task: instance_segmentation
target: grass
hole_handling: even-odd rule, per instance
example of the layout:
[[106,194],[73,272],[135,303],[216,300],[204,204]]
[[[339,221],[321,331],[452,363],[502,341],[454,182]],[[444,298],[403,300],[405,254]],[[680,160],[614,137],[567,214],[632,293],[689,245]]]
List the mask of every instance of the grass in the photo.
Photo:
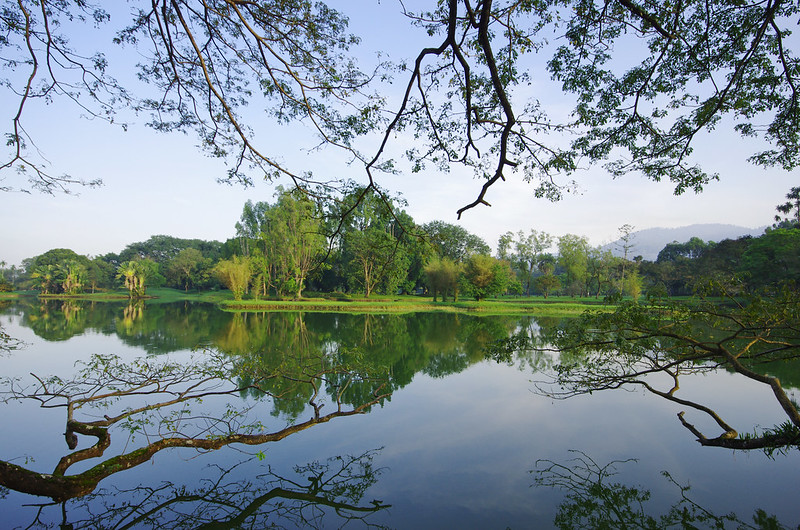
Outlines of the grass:
[[[148,303],[166,303],[182,301],[191,301],[218,304],[223,310],[240,312],[255,311],[298,311],[321,312],[374,313],[453,312],[488,315],[499,314],[532,314],[544,316],[562,316],[579,315],[589,307],[603,302],[592,298],[554,297],[503,297],[487,299],[479,302],[471,299],[445,302],[435,302],[428,296],[399,295],[395,296],[378,295],[369,297],[339,293],[310,293],[310,297],[299,300],[253,299],[234,301],[230,292],[226,290],[218,291],[188,292],[167,288],[152,288],[147,291]],[[128,299],[127,291],[118,290],[69,296],[61,295],[47,295],[40,298],[101,301],[119,301]],[[11,293],[0,293],[0,300],[39,295],[34,291],[20,291]]]
[[598,302],[566,297],[560,299],[526,298],[498,298],[481,301],[463,300],[456,302],[433,302],[431,297],[401,295],[394,297],[383,296],[366,298],[339,299],[313,298],[298,300],[244,300],[240,301],[228,300],[219,303],[223,309],[231,311],[298,311],[365,313],[455,312],[463,312],[489,315],[496,314],[533,314],[551,316],[564,316],[581,314],[590,305],[594,305]]

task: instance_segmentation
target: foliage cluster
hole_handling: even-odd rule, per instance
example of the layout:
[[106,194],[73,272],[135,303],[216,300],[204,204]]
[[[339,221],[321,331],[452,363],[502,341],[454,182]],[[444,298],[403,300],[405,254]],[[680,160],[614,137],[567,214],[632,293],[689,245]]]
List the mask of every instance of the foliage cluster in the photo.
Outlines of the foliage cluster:
[[[146,288],[166,286],[187,291],[229,288],[236,298],[301,298],[304,290],[348,296],[358,292],[364,295],[428,294],[437,299],[457,301],[460,295],[478,299],[505,294],[550,296],[563,295],[600,298],[624,295],[637,300],[642,293],[664,293],[674,296],[689,296],[712,280],[750,291],[789,281],[800,282],[800,228],[771,228],[762,235],[710,243],[694,238],[684,243],[669,242],[652,263],[637,256],[630,260],[602,248],[592,248],[585,237],[569,234],[557,238],[536,230],[501,235],[496,258],[487,254],[487,244],[460,227],[437,221],[418,226],[404,211],[393,215],[394,210],[361,198],[346,223],[335,223],[342,211],[328,211],[294,192],[282,192],[276,205],[248,202],[237,225],[237,236],[223,243],[154,236],[148,241],[130,245],[122,253],[89,258],[67,249],[55,249],[24,261],[24,271],[14,267],[2,269],[4,289],[30,287],[44,294],[76,294],[123,287],[134,298],[146,295]],[[170,242],[170,252],[164,252],[164,242]],[[635,254],[635,241],[627,250]],[[544,244],[555,245],[555,253]],[[531,245],[538,237],[543,243]],[[347,205],[346,197],[338,206]]]
[[684,243],[673,242],[667,245],[659,254],[656,262],[642,262],[640,269],[648,287],[658,286],[674,296],[691,294],[710,279],[730,283],[737,278],[741,280],[738,285],[750,292],[769,286],[791,281],[800,283],[800,228],[778,228],[768,230],[759,237],[746,236],[735,240],[725,240],[718,242],[705,242],[695,237]]

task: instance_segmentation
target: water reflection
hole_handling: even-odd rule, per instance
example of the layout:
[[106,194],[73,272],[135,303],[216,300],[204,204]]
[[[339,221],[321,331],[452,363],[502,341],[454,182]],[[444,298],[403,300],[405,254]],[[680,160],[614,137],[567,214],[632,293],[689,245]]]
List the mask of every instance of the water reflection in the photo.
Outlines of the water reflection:
[[373,461],[379,450],[372,450],[357,456],[339,456],[294,466],[292,472],[280,473],[256,459],[249,459],[228,467],[210,465],[197,484],[188,485],[175,481],[166,481],[153,485],[141,485],[129,488],[103,489],[79,498],[30,506],[36,509],[27,528],[50,527],[56,522],[60,528],[191,528],[195,529],[284,527],[291,525],[301,528],[340,527],[356,522],[369,523],[370,516],[392,506],[375,499],[365,503],[364,496],[367,490],[377,482],[382,470],[374,466]]
[[[745,522],[760,506],[788,521],[796,520],[793,497],[796,489],[797,454],[769,462],[763,454],[711,451],[695,443],[660,399],[644,393],[608,392],[557,402],[531,393],[531,379],[543,380],[560,357],[543,349],[496,351],[499,364],[485,362],[485,347],[504,337],[546,346],[550,325],[542,319],[438,314],[415,315],[353,315],[286,313],[223,313],[208,305],[147,303],[141,306],[95,304],[73,312],[85,325],[69,343],[46,343],[20,327],[25,308],[10,308],[3,319],[9,331],[31,343],[28,352],[13,352],[1,360],[4,374],[35,372],[43,381],[48,372],[89,385],[107,369],[101,365],[85,374],[71,370],[72,359],[97,351],[119,352],[119,362],[133,368],[130,344],[140,344],[135,354],[154,367],[169,361],[186,370],[207,356],[202,348],[190,357],[189,348],[203,344],[225,369],[225,388],[233,393],[146,411],[106,426],[112,439],[104,454],[69,465],[64,477],[88,477],[94,467],[109,469],[113,459],[171,438],[214,440],[229,433],[260,435],[273,433],[337,411],[371,412],[333,419],[273,442],[249,446],[237,442],[216,451],[176,446],[159,451],[148,463],[103,477],[89,494],[65,500],[70,524],[88,525],[94,513],[122,527],[136,520],[139,526],[195,527],[221,520],[239,526],[306,526],[318,510],[338,512],[331,506],[307,505],[305,519],[274,519],[289,498],[260,497],[279,487],[290,490],[309,486],[310,472],[293,473],[292,465],[336,455],[362,455],[368,448],[387,447],[374,457],[375,467],[384,470],[359,501],[336,500],[366,510],[376,498],[394,507],[368,513],[367,525],[390,524],[406,528],[551,527],[563,496],[553,487],[530,488],[530,463],[543,458],[556,463],[566,447],[578,447],[603,462],[640,456],[638,476],[621,484],[644,484],[655,496],[676,486],[662,479],[657,471],[669,466],[679,484],[692,484],[695,503],[718,515],[735,510]],[[67,452],[65,410],[10,405],[2,407],[6,424],[27,426],[0,434],[1,459],[34,472],[53,473],[60,460],[96,446],[98,437],[72,429],[78,445]],[[723,400],[737,412],[746,411],[766,422],[764,402],[748,388],[734,387],[734,396],[719,391],[731,385],[731,376],[722,371],[705,375],[699,387],[684,386],[698,399]],[[9,490],[0,507],[7,526],[27,526],[34,516],[30,504],[45,503],[42,519],[58,526],[60,506]],[[85,424],[112,419],[155,401],[152,395],[134,394],[94,409],[88,402],[75,410],[74,419]],[[265,514],[252,525],[237,518],[251,504]],[[329,512],[319,526],[339,527],[348,522]],[[671,505],[658,504],[647,512],[657,520]],[[136,519],[151,510],[161,513],[155,520]],[[216,484],[231,487],[220,494],[210,490]],[[42,386],[24,374],[33,391]],[[134,382],[131,374],[118,379]],[[251,460],[261,452],[265,460]]]
[[[797,339],[796,316],[779,319],[774,311],[763,310],[754,317],[749,309],[721,316],[717,306],[680,307],[669,312],[666,305],[659,302],[652,305],[625,303],[612,312],[602,311],[588,312],[548,329],[524,329],[487,347],[486,356],[498,362],[527,364],[537,375],[534,388],[542,395],[562,400],[606,390],[641,389],[684,408],[677,416],[680,424],[694,436],[701,445],[738,450],[762,449],[770,455],[800,448],[800,408],[793,398],[797,389],[790,387],[800,364],[800,344]],[[731,413],[725,414],[721,406],[683,391],[682,385],[720,371],[735,374],[737,379],[759,383],[769,389],[786,416],[772,427],[754,426],[745,430],[734,429]],[[711,428],[699,427],[687,420],[689,416],[714,422]],[[736,392],[738,385],[731,385],[729,391]]]
[[[36,335],[49,341],[62,340],[91,331],[119,337],[124,343],[141,348],[152,354],[162,354],[205,346],[235,357],[238,372],[244,386],[252,375],[300,368],[308,359],[325,359],[330,366],[357,365],[373,375],[380,374],[384,380],[381,384],[390,393],[409,384],[417,372],[440,378],[458,372],[483,359],[487,345],[536,325],[532,317],[505,316],[488,319],[456,314],[428,314],[394,315],[273,312],[230,313],[220,311],[212,305],[186,302],[165,304],[138,302],[124,304],[47,300],[40,303],[23,305],[23,325],[30,327]],[[271,380],[269,391],[283,398],[273,412],[296,418],[315,391],[312,387],[295,385],[289,378]],[[378,388],[364,380],[349,379],[334,381],[329,379],[328,390],[339,392],[342,403],[358,405]]]
[[620,467],[637,464],[634,458],[600,465],[590,456],[580,451],[571,451],[573,457],[566,461],[538,460],[533,471],[535,486],[554,488],[565,492],[565,497],[559,506],[553,523],[556,527],[563,530],[581,529],[620,528],[664,529],[677,528],[724,528],[773,530],[788,529],[773,516],[760,509],[756,510],[751,522],[742,520],[734,513],[718,514],[694,501],[690,485],[680,485],[668,471],[662,471],[662,475],[678,494],[678,499],[662,512],[653,504],[650,490],[640,486],[626,485],[618,476]]
[[[386,508],[382,502],[360,503],[365,490],[378,479],[370,464],[373,452],[357,458],[337,457],[333,463],[316,463],[294,469],[305,481],[269,469],[254,479],[232,481],[233,471],[252,467],[253,462],[213,468],[216,475],[203,478],[203,488],[167,483],[141,485],[111,490],[100,486],[122,471],[133,470],[165,450],[207,452],[231,446],[260,448],[337,418],[363,414],[390,401],[392,392],[409,384],[418,372],[437,378],[456,373],[483,359],[483,350],[489,344],[533,323],[529,317],[474,318],[462,315],[365,315],[282,313],[225,313],[203,304],[91,304],[50,300],[17,308],[22,312],[19,322],[47,341],[62,341],[91,331],[115,337],[155,355],[131,360],[112,355],[94,355],[74,373],[46,375],[45,368],[31,366],[31,377],[3,379],[2,398],[5,402],[29,402],[45,409],[63,410],[63,437],[69,450],[62,455],[0,461],[0,484],[13,491],[53,499],[44,504],[33,522],[54,521],[53,506],[62,505],[62,525],[89,526],[95,516],[124,525],[158,526],[164,516],[171,527],[204,527],[248,525],[258,527],[280,514],[299,526],[315,525],[326,510],[347,522]],[[43,470],[37,462],[55,458],[55,466]],[[282,427],[267,426],[269,417],[277,418]],[[187,349],[202,345],[190,358]]]
[[[91,493],[101,481],[119,472],[139,466],[166,449],[187,448],[199,451],[215,450],[234,444],[253,446],[282,440],[294,434],[336,418],[360,414],[387,398],[388,394],[375,392],[356,405],[346,407],[333,390],[327,399],[320,391],[329,387],[328,379],[345,380],[350,376],[369,382],[370,374],[356,366],[330,365],[320,358],[282,365],[268,371],[250,368],[244,385],[240,360],[220,353],[208,352],[204,355],[180,361],[141,358],[130,361],[107,355],[95,355],[72,376],[43,376],[31,373],[31,381],[8,377],[2,381],[2,397],[5,402],[34,402],[47,409],[62,409],[66,415],[65,439],[70,452],[61,457],[51,473],[0,460],[0,484],[17,491],[50,498],[60,502]],[[311,396],[307,402],[312,411],[310,419],[294,422],[280,429],[269,430],[257,413],[263,399],[280,404],[283,393],[273,391],[274,381],[289,381],[293,387],[308,386]],[[260,397],[258,401],[227,400],[215,404],[203,402],[237,396],[250,389]],[[120,436],[125,443],[111,444]],[[325,404],[329,405],[327,413],[321,413]]]

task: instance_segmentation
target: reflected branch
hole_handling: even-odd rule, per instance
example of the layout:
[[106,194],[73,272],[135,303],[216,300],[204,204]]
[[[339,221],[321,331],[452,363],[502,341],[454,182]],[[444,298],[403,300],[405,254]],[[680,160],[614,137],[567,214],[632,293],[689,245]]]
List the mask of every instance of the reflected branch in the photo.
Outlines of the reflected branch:
[[536,485],[558,489],[566,492],[566,498],[560,505],[554,521],[555,526],[562,529],[587,528],[697,528],[782,529],[788,529],[773,516],[760,509],[753,515],[753,524],[743,521],[734,513],[718,515],[693,500],[690,495],[690,486],[680,484],[665,470],[661,474],[680,491],[680,498],[664,513],[651,515],[651,492],[638,486],[630,486],[614,479],[621,464],[635,463],[637,459],[616,460],[602,466],[584,452],[572,450],[574,457],[565,463],[548,460],[538,460],[534,471]]
[[[702,413],[714,421],[723,431],[719,436],[706,436],[684,418],[685,411],[678,415],[681,424],[696,436],[701,445],[743,450],[763,449],[769,453],[800,447],[800,410],[776,376],[770,373],[776,365],[800,358],[800,294],[790,286],[776,292],[735,298],[718,295],[721,289],[712,292],[713,296],[700,295],[692,302],[679,302],[654,297],[645,303],[622,302],[612,312],[607,309],[588,311],[580,318],[572,320],[554,330],[543,340],[536,342],[528,337],[519,337],[500,342],[487,355],[499,360],[506,358],[514,351],[537,351],[552,354],[555,367],[546,378],[537,382],[537,391],[552,398],[564,399],[601,390],[643,388],[652,394]],[[785,414],[786,422],[755,434],[741,434],[714,409],[694,400],[678,397],[681,378],[726,370],[767,386]]]
[[[309,362],[268,372],[254,372],[251,367],[245,384],[237,381],[243,367],[236,360],[210,351],[205,357],[192,359],[184,363],[138,359],[126,364],[114,356],[95,356],[71,379],[34,377],[36,384],[23,387],[18,380],[5,380],[8,390],[2,392],[3,401],[34,401],[44,408],[66,408],[67,417],[65,438],[70,449],[78,447],[78,435],[96,438],[94,445],[71,453],[61,458],[51,474],[36,472],[8,462],[0,462],[0,483],[18,491],[63,500],[87,494],[95,489],[100,481],[116,473],[143,464],[159,452],[169,448],[192,448],[199,451],[211,451],[233,444],[253,446],[281,440],[291,435],[336,418],[362,414],[391,395],[380,391],[381,386],[360,403],[345,408],[336,393],[335,410],[323,416],[320,412],[325,397],[318,392],[328,377],[349,374],[351,369],[341,364],[330,365],[323,360],[316,365]],[[270,431],[259,421],[248,420],[248,414],[265,398],[280,400],[283,393],[269,390],[274,380],[285,380],[317,388],[308,402],[314,412],[310,419]],[[145,437],[146,445],[105,459],[83,472],[67,476],[68,470],[76,463],[103,457],[111,444],[111,427],[121,427],[128,432],[128,443],[133,442],[137,434]],[[225,412],[193,414],[190,408],[209,398],[226,398]],[[248,390],[255,390],[262,399],[252,404],[243,404],[238,396]],[[91,409],[103,419],[77,418],[79,412],[88,416]],[[105,412],[130,402],[136,405],[124,407],[113,416]]]
[[[95,521],[102,520],[105,526],[122,529],[146,527],[157,527],[207,529],[248,527],[253,528],[293,525],[300,527],[320,528],[334,524],[339,527],[357,521],[369,527],[377,526],[367,521],[371,515],[391,507],[378,499],[363,504],[364,495],[377,481],[382,469],[374,467],[373,460],[381,450],[377,449],[355,456],[346,455],[294,466],[293,472],[277,472],[268,465],[266,473],[258,473],[254,479],[247,478],[261,465],[252,458],[229,467],[209,466],[209,471],[199,484],[190,487],[169,481],[155,486],[143,485],[126,489],[101,490],[76,500],[62,502],[62,526],[69,524],[73,528],[93,527]],[[49,505],[40,506],[34,523],[44,524],[41,520],[42,511]],[[74,515],[68,518],[68,511]]]

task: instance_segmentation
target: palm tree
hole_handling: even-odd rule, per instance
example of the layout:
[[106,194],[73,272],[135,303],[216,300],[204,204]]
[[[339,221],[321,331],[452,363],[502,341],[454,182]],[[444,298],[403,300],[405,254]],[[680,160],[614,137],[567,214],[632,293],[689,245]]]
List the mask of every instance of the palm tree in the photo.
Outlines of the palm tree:
[[137,291],[138,282],[137,277],[139,271],[135,261],[127,261],[120,264],[117,270],[116,279],[123,279],[123,285],[128,289],[130,298],[134,298]]
[[33,287],[39,289],[42,294],[50,294],[52,289],[55,285],[57,274],[56,268],[52,265],[42,265],[35,268],[31,274],[30,277],[33,282]]
[[86,274],[86,268],[80,263],[74,260],[70,260],[61,264],[56,268],[62,280],[61,286],[64,293],[69,294],[74,294],[81,291]]

